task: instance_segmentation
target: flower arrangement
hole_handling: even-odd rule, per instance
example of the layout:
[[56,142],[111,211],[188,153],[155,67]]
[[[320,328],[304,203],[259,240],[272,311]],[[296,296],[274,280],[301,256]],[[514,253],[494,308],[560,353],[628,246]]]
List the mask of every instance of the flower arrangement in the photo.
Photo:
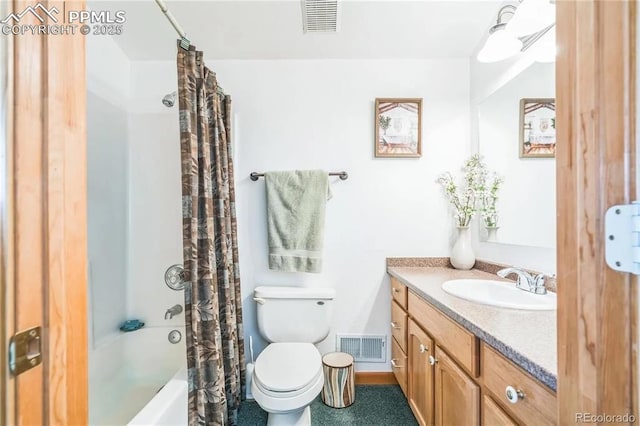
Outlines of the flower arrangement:
[[478,187],[484,180],[485,169],[483,164],[479,155],[474,155],[466,161],[463,168],[464,176],[464,183],[462,187],[458,186],[450,172],[446,172],[438,178],[438,182],[442,185],[446,195],[455,210],[455,217],[458,227],[468,227],[473,216],[476,212],[476,196]]
[[466,161],[462,170],[464,174],[462,187],[458,185],[450,172],[446,172],[438,178],[437,182],[441,184],[447,197],[455,210],[454,218],[458,227],[468,227],[475,213],[479,210],[482,215],[485,226],[490,227],[496,227],[498,218],[496,203],[498,199],[498,192],[503,179],[494,172],[488,180],[489,173],[480,154],[475,154]]
[[500,186],[503,182],[503,178],[494,173],[489,181],[489,185],[485,187],[481,197],[481,206],[480,210],[483,220],[485,226],[489,228],[494,228],[498,226],[498,215],[496,205],[498,198],[498,193]]

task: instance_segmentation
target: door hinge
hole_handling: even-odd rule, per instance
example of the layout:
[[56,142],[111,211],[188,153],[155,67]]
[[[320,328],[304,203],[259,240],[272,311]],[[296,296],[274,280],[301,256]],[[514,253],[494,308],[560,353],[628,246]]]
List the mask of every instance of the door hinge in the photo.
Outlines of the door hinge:
[[42,362],[41,347],[41,327],[35,327],[30,329],[20,332],[11,337],[9,344],[9,370],[12,375],[16,376],[38,365]]
[[635,201],[631,204],[614,206],[608,209],[605,216],[605,257],[607,265],[611,268],[617,271],[636,274],[640,274],[640,201]]

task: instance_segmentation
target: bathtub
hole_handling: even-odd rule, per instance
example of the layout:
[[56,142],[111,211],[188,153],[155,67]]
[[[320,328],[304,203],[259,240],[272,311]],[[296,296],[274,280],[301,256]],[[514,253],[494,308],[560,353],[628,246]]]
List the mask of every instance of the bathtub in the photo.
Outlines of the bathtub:
[[[186,368],[186,347],[184,342],[184,326],[172,325],[174,326],[153,326],[127,333],[118,333],[91,350],[89,355],[89,425],[94,426],[102,426],[127,425],[155,397],[160,389],[165,389],[167,383],[185,375],[184,371],[181,372],[182,376],[176,373]],[[172,345],[168,340],[168,333],[175,329],[179,330],[183,335],[182,342]],[[186,416],[186,387],[183,410]],[[186,424],[173,422],[171,426]],[[167,390],[174,389],[176,385],[172,384]]]
[[170,379],[164,386],[128,424],[128,426],[140,426],[159,425],[174,426],[187,425],[188,420],[187,409],[188,387],[186,373],[186,369],[183,368]]

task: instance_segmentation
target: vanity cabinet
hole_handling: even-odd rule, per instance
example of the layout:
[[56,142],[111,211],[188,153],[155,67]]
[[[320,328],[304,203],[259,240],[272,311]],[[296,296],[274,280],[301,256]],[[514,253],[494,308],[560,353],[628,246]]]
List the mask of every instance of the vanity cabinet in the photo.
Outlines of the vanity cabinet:
[[435,341],[451,355],[459,365],[473,377],[477,377],[479,372],[479,365],[478,361],[479,351],[479,341],[473,334],[463,328],[430,304],[412,292],[409,292],[408,299],[408,314],[419,324],[433,337]]
[[408,358],[395,339],[392,339],[392,357],[391,362],[393,369],[394,375],[404,394],[407,395],[407,368]]
[[420,425],[432,425],[434,421],[434,368],[430,362],[430,356],[435,355],[433,340],[428,335],[425,331],[412,320],[408,320],[408,327],[407,331],[408,337],[408,356],[409,360],[408,373],[408,391],[407,396],[408,402]]
[[391,315],[391,329],[392,335],[396,342],[406,355],[407,349],[407,320],[408,316],[404,309],[394,302],[392,302]]
[[517,426],[517,424],[510,418],[508,414],[497,405],[490,396],[484,394],[482,405],[482,426]]
[[439,426],[460,425],[478,425],[480,420],[480,387],[437,345],[434,362],[435,366],[435,424]]
[[557,405],[556,396],[533,378],[493,349],[487,345],[483,343],[482,348],[482,364],[484,384],[487,392],[495,395],[497,401],[501,402],[510,412],[512,416],[528,424],[541,425],[551,425],[556,423],[556,415]]
[[484,343],[445,314],[392,277],[391,282],[392,295],[391,310],[392,348],[392,365],[395,376],[419,424],[428,426],[469,425],[552,425],[556,423],[556,395],[515,364]]
[[391,278],[391,293],[392,297],[391,308],[391,332],[392,336],[391,349],[391,362],[394,375],[404,394],[407,396],[408,387],[407,378],[408,367],[407,344],[407,323],[408,317],[407,310],[407,295],[408,291],[407,287],[394,278]]

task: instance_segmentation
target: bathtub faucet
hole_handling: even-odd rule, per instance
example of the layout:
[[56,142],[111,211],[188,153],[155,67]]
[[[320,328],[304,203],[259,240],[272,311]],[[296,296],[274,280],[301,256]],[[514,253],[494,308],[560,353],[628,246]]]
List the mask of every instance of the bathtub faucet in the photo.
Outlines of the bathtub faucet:
[[165,314],[165,320],[170,319],[179,314],[182,313],[183,309],[181,305],[180,304],[176,304],[168,309]]

